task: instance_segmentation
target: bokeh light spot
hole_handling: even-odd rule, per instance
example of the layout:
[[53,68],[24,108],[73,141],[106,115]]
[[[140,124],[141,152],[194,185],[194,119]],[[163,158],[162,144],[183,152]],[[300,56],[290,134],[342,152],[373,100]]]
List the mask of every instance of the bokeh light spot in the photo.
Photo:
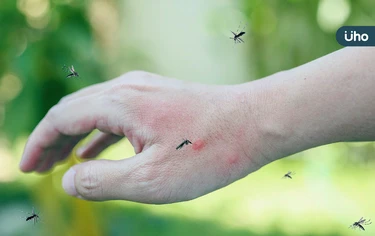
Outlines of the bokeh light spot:
[[318,7],[317,16],[317,21],[321,29],[327,32],[333,32],[337,31],[338,28],[341,27],[348,18],[350,14],[351,10],[351,8],[350,3],[346,0],[321,0],[319,3]]
[[18,77],[12,74],[5,74],[0,80],[0,101],[6,102],[11,100],[15,98],[20,92],[22,89],[22,83]]
[[50,6],[49,0],[18,0],[17,5],[19,11],[23,13],[26,17],[27,18],[27,22],[31,27],[39,29],[45,28],[49,22],[50,18],[48,12],[49,14],[49,10]]

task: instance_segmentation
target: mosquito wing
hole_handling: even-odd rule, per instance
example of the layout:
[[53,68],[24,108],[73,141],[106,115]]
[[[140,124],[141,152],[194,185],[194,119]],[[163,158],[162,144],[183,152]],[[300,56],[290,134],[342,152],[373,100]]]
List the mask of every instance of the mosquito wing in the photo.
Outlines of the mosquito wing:
[[74,66],[72,64],[71,67],[69,67],[70,72],[74,74],[75,70],[74,71]]

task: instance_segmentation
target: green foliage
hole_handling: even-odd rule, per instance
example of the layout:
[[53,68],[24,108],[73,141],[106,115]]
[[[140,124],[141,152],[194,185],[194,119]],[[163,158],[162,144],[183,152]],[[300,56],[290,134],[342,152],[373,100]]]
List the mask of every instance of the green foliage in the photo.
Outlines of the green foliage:
[[[51,107],[55,104],[65,95],[87,86],[104,80],[100,58],[100,49],[96,46],[91,26],[86,18],[87,4],[78,4],[71,6],[51,2],[48,14],[49,20],[48,24],[42,29],[34,28],[28,23],[25,15],[21,13],[16,1],[7,0],[0,3],[0,34],[4,37],[0,42],[0,77],[6,73],[10,73],[16,75],[22,83],[22,92],[5,106],[6,111],[5,122],[2,128],[11,141],[17,137],[31,132]],[[83,76],[78,78],[65,79],[66,74],[62,69],[63,64],[74,65],[76,70]]]

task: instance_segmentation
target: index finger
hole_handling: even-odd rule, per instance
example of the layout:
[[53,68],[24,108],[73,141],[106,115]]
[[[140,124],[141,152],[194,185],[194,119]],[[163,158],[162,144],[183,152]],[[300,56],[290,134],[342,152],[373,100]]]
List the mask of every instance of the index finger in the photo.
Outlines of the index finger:
[[[102,131],[119,135],[124,135],[118,127],[118,113],[115,105],[109,104],[108,99],[104,99],[102,95],[94,94],[72,100],[65,103],[58,104],[51,108],[47,114],[34,130],[30,136],[25,147],[23,155],[20,164],[20,169],[25,172],[37,170],[47,162],[51,166],[55,162],[64,158],[63,156],[68,154],[79,140],[79,138],[97,128]],[[47,169],[43,168],[43,171]]]

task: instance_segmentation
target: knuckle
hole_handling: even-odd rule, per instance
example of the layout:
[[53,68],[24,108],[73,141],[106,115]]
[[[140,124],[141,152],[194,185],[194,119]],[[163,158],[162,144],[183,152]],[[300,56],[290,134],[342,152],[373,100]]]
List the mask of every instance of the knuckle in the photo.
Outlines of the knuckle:
[[[113,105],[123,107],[125,103],[130,103],[126,101],[133,96],[130,95],[132,94],[130,89],[129,88],[126,84],[117,84],[113,85],[106,91],[102,94],[101,94],[100,98],[111,106]],[[128,99],[123,99],[126,98]]]
[[104,99],[112,105],[120,105],[122,108],[125,104],[128,106],[134,105],[134,106],[144,99],[142,95],[143,86],[141,85],[127,84],[122,83],[118,84],[115,84],[110,87],[106,92],[102,94]]
[[54,119],[58,116],[61,109],[61,106],[57,104],[50,108],[46,115],[46,118],[50,120],[56,120]]
[[58,104],[64,103],[68,101],[69,99],[70,101],[71,95],[67,95],[63,97],[59,100]]
[[107,95],[116,96],[118,96],[120,92],[121,95],[122,94],[130,88],[128,84],[120,83],[115,84],[111,85],[107,91]]
[[97,172],[93,170],[93,165],[83,165],[78,172],[76,181],[79,183],[76,188],[78,193],[88,199],[101,196],[103,192],[102,187],[102,182],[97,174]]
[[138,84],[148,84],[153,82],[155,78],[160,78],[160,76],[149,72],[143,71],[132,71],[127,73],[122,76],[122,81],[125,81],[129,83]]
[[148,72],[140,70],[134,70],[136,71],[131,71],[124,74],[124,77],[131,78],[135,77],[139,77],[143,78],[146,77],[150,77],[152,74]]

